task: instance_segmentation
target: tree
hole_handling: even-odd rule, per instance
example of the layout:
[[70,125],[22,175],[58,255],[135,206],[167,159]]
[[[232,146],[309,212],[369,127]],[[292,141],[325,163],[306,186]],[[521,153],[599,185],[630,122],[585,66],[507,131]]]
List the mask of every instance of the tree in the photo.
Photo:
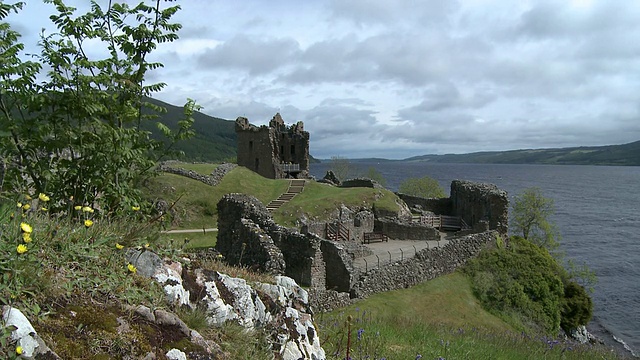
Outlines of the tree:
[[550,251],[555,250],[559,244],[560,236],[556,226],[549,218],[555,213],[555,208],[553,199],[544,197],[540,188],[534,187],[525,189],[518,195],[514,199],[512,207],[512,230],[517,234],[539,246],[544,247]]
[[407,178],[400,184],[399,188],[399,192],[405,194],[425,198],[442,198],[446,197],[445,190],[439,185],[438,181],[428,176],[425,176],[421,178]]
[[374,167],[369,167],[366,176],[367,177],[377,182],[382,186],[386,186],[387,182],[386,180],[380,172]]
[[329,170],[333,171],[333,172],[341,182],[351,177],[354,177],[353,172],[354,174],[354,168],[347,158],[339,156],[332,156],[330,165]]
[[[35,83],[41,67],[37,63],[21,61],[19,54],[24,48],[17,42],[19,35],[5,23],[0,24],[0,54],[3,66],[0,73],[0,140],[2,155],[11,163],[5,175],[5,190],[14,192],[47,193],[60,201],[51,205],[51,210],[64,209],[67,201],[95,206],[109,212],[128,207],[141,201],[136,185],[153,174],[158,154],[164,152],[162,142],[151,140],[149,132],[141,129],[141,122],[152,121],[165,109],[147,103],[144,99],[167,85],[163,83],[148,84],[145,80],[149,71],[164,65],[146,60],[159,44],[176,40],[181,25],[169,22],[180,6],[162,8],[159,0],[148,6],[143,1],[131,8],[127,3],[110,2],[105,10],[95,1],[91,1],[91,11],[75,16],[75,8],[65,5],[63,0],[45,0],[55,6],[55,13],[50,18],[57,27],[56,34],[41,34],[39,61],[48,70],[43,82]],[[184,106],[184,118],[178,122],[178,129],[173,130],[156,121],[157,128],[169,139],[168,149],[174,142],[193,136],[191,114],[199,107],[191,100]],[[17,11],[20,5],[6,5],[0,2],[0,21],[11,11]]]

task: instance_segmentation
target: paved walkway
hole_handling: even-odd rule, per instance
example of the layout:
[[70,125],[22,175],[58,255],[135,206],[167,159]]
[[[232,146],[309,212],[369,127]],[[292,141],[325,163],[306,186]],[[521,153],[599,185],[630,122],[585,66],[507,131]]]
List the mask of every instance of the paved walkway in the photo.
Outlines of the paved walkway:
[[175,230],[161,231],[161,233],[173,234],[176,233],[198,233],[200,232],[205,233],[209,232],[218,231],[218,229],[216,228],[207,228],[203,229],[183,229]]
[[405,240],[390,240],[387,242],[378,242],[370,244],[364,244],[372,250],[374,254],[364,257],[354,259],[354,266],[359,269],[365,272],[385,265],[394,262],[413,257],[418,252],[424,249],[429,248],[441,247],[445,245],[450,241],[446,239],[446,234],[441,233],[441,241]]

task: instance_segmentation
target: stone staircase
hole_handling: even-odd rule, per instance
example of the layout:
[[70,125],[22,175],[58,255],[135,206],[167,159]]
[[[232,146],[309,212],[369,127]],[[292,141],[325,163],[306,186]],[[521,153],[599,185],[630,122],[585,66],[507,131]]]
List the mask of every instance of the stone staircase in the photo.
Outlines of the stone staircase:
[[280,195],[277,199],[273,200],[266,206],[267,210],[272,211],[276,210],[287,202],[294,198],[297,194],[302,192],[304,190],[305,180],[303,179],[292,179],[290,181],[288,191]]

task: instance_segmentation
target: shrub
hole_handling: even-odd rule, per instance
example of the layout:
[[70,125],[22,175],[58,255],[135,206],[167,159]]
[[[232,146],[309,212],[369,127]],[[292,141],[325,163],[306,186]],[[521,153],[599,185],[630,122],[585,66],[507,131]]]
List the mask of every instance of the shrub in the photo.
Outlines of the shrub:
[[587,324],[591,319],[593,312],[593,303],[585,288],[574,281],[570,281],[565,285],[564,292],[564,303],[562,309],[562,313],[561,328],[567,332],[578,327],[578,326]]
[[399,192],[409,195],[416,196],[424,198],[442,198],[446,197],[444,189],[439,185],[438,181],[428,176],[420,178],[407,178],[400,184],[399,188]]
[[565,271],[546,250],[531,243],[521,238],[513,237],[510,242],[508,247],[502,249],[498,248],[481,253],[479,257],[470,261],[465,268],[466,272],[472,276],[474,292],[486,308],[493,311],[507,313],[515,312],[520,313],[540,326],[547,332],[552,332],[558,329],[560,325],[564,294],[564,287],[562,279],[568,277]]

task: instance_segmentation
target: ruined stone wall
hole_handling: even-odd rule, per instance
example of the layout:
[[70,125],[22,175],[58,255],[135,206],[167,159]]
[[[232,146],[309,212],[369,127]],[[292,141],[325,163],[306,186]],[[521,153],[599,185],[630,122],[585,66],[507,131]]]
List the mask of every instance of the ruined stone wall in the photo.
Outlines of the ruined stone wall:
[[273,165],[273,160],[275,156],[272,139],[273,135],[273,130],[265,126],[257,127],[250,124],[246,118],[240,117],[236,120],[237,148],[237,161],[238,165],[243,166],[267,178],[276,178],[275,169]]
[[380,219],[376,219],[374,229],[378,232],[382,232],[391,239],[404,240],[439,240],[440,238],[439,231],[432,227],[417,223],[399,221],[395,219],[384,218]]
[[400,193],[396,193],[397,196],[405,202],[410,209],[419,208],[425,211],[429,211],[435,214],[440,215],[452,215],[452,202],[450,198],[423,198]]
[[227,262],[233,265],[247,265],[261,271],[276,274],[284,274],[286,266],[283,255],[272,239],[263,229],[275,225],[269,216],[265,207],[255,198],[241,194],[228,194],[222,198],[218,205],[218,236],[216,248],[225,258]]
[[300,170],[298,178],[308,178],[309,160],[309,133],[304,130],[303,122],[287,127],[279,114],[276,114],[267,126],[258,127],[250,124],[246,118],[240,117],[236,119],[235,128],[237,136],[237,157],[238,165],[246,167],[265,177],[276,179],[284,178],[288,175],[279,165],[284,164],[300,164]]
[[372,294],[409,287],[430,279],[453,272],[479,253],[484,247],[493,245],[498,234],[495,230],[482,233],[474,234],[452,240],[444,246],[439,248],[425,249],[419,252],[413,257],[371,271],[361,276],[351,291],[351,298],[365,298]]
[[355,179],[350,179],[343,181],[340,185],[340,187],[345,188],[359,187],[374,188],[382,189],[383,188],[379,183],[374,180],[367,178],[353,178]]
[[502,234],[508,233],[508,211],[509,205],[507,193],[496,186],[492,184],[471,182],[458,180],[454,180],[451,184],[452,215],[461,217],[468,225],[474,228],[479,221],[483,220],[489,222],[489,229],[497,231]]
[[159,164],[159,170],[165,172],[183,176],[199,181],[211,186],[217,186],[222,180],[227,173],[234,169],[238,165],[229,163],[224,163],[215,168],[210,175],[203,175],[191,170],[178,167],[171,161],[167,161]]
[[301,234],[293,230],[275,224],[265,206],[253,196],[242,194],[226,194],[218,204],[218,237],[216,248],[231,264],[249,265],[263,271],[289,276],[302,285],[317,288],[336,288],[347,292],[357,275],[357,271],[353,270],[351,258],[345,248],[339,244],[320,238],[312,234]]
[[326,289],[333,290],[340,292],[349,292],[359,275],[359,271],[353,267],[351,258],[346,249],[342,244],[332,241],[323,239],[321,243],[321,248],[327,271],[326,276]]

